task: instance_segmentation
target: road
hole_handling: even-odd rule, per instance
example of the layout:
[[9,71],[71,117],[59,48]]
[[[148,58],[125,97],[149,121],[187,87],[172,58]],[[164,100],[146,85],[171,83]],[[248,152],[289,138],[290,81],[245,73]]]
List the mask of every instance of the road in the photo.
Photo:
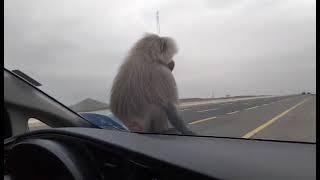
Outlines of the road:
[[225,103],[204,105],[181,109],[180,114],[189,126],[191,130],[201,135],[210,136],[235,137],[259,139],[266,139],[292,141],[316,142],[316,95],[292,95],[290,96],[272,97],[238,101]]
[[[217,102],[209,104],[201,104],[194,106],[188,106],[184,108],[180,108],[179,113],[190,128],[193,131],[200,135],[208,136],[227,137],[262,139],[282,140],[291,141],[316,142],[316,95],[291,95],[287,96],[270,97],[251,99],[245,99],[228,102]],[[29,126],[31,130],[46,128],[49,128],[38,121],[29,121]],[[97,111],[98,114],[107,114],[110,112]]]

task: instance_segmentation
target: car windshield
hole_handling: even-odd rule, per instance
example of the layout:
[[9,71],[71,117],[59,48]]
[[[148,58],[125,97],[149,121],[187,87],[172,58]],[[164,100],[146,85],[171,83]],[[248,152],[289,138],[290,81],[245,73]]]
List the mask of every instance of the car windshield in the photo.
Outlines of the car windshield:
[[41,83],[39,88],[81,115],[87,120],[104,127],[112,126],[116,129],[153,133],[180,134],[177,127],[193,132],[193,136],[207,136],[309,142],[316,142],[316,0],[297,1],[249,0],[225,1],[207,0],[189,1],[175,0],[171,1],[123,0],[118,1],[62,0],[49,1],[45,0],[4,0],[4,64],[7,69],[12,70],[18,69]]

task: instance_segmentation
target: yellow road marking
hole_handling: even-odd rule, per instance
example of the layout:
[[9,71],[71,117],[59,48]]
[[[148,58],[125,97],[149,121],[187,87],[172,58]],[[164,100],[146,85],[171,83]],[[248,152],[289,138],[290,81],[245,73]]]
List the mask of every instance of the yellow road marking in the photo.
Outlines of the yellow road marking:
[[308,100],[310,99],[308,98],[306,99],[305,99],[299,103],[283,112],[270,120],[265,123],[261,125],[255,129],[251,131],[243,136],[241,137],[244,138],[249,138],[256,134],[257,133],[270,125],[280,118],[285,115],[291,111],[304,103]]
[[215,117],[209,117],[211,118],[207,118],[200,120],[194,121],[190,123],[187,124],[193,125],[191,124],[196,124],[202,122],[203,122],[217,118]]

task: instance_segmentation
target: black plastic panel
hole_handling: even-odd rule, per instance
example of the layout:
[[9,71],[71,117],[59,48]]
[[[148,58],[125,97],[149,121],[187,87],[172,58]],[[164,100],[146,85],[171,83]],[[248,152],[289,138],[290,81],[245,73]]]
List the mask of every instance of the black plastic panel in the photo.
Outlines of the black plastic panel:
[[297,143],[235,139],[221,138],[181,136],[161,135],[145,135],[141,134],[88,128],[59,128],[34,132],[29,134],[46,137],[56,137],[60,136],[73,137],[91,142],[110,149],[128,151],[156,159],[166,163],[220,179],[316,179],[316,145],[311,143]]

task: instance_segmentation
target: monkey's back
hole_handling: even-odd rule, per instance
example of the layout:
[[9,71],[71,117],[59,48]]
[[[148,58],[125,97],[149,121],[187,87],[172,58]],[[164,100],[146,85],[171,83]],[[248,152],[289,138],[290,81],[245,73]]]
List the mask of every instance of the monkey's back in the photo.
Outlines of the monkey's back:
[[159,105],[166,106],[169,102],[173,103],[177,103],[177,89],[175,81],[173,76],[170,70],[166,67],[157,63],[153,62],[142,62],[139,60],[134,61],[127,61],[120,67],[119,71],[114,80],[113,85],[111,91],[111,95],[110,104],[111,110],[117,117],[123,118],[142,117],[150,105]]

